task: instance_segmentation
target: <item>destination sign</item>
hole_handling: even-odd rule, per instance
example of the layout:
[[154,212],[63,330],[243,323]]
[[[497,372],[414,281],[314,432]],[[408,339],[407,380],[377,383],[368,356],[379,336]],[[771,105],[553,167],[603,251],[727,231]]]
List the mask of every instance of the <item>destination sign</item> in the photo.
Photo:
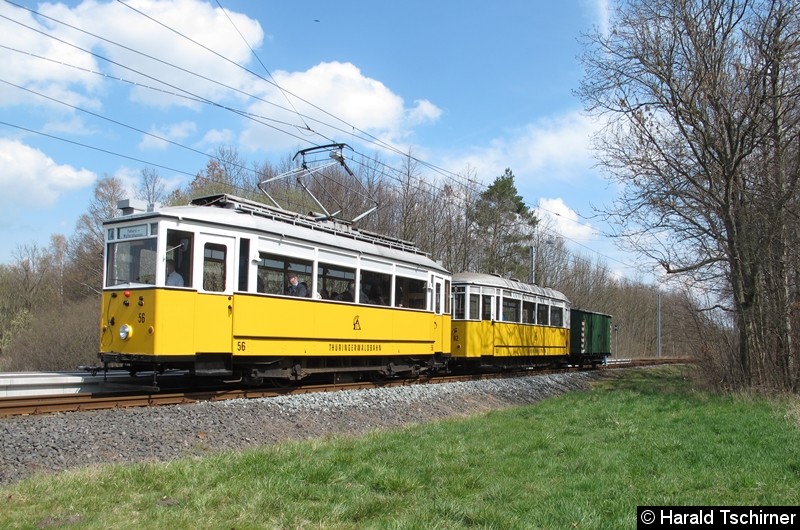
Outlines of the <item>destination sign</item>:
[[131,226],[123,227],[118,229],[118,235],[119,239],[126,239],[142,237],[146,237],[148,234],[148,224],[142,224],[140,225]]

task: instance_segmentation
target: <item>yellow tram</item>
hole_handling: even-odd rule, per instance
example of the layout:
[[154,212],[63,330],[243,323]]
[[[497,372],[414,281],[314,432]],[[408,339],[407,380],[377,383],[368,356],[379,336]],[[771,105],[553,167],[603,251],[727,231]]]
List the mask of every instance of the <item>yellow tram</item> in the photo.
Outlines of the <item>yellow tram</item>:
[[122,367],[134,372],[185,369],[194,374],[256,380],[271,378],[298,380],[315,373],[411,375],[451,352],[450,273],[409,242],[360,231],[343,222],[296,214],[230,195],[216,195],[195,200],[189,205],[146,211],[134,201],[122,201],[123,215],[105,222],[106,258],[101,325],[100,358],[105,368]]
[[555,290],[483,273],[458,273],[453,276],[452,360],[456,363],[464,366],[493,365],[506,367],[517,366],[527,366],[566,361],[570,355],[570,302],[563,294]]

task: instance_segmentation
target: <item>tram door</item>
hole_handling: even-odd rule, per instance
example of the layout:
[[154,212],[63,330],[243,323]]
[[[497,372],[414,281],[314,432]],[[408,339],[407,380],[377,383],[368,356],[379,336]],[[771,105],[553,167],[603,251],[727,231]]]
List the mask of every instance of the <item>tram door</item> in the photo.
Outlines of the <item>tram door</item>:
[[200,265],[196,268],[198,293],[195,308],[195,350],[197,354],[231,354],[232,317],[232,294],[235,287],[234,264],[236,254],[234,250],[234,238],[207,234],[198,234],[196,249],[197,254],[195,262]]
[[450,281],[440,277],[432,275],[432,294],[433,298],[431,308],[436,316],[434,323],[434,338],[435,342],[434,351],[443,352],[449,352],[451,345],[450,320]]
[[438,277],[434,277],[433,303],[432,308],[437,316],[442,314],[443,305],[442,301],[443,295],[443,279]]

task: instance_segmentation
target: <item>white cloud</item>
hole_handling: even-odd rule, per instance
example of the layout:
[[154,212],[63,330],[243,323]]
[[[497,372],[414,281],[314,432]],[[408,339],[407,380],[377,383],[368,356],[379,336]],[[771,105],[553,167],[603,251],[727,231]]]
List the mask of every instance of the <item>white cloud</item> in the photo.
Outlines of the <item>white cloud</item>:
[[[364,76],[356,66],[350,63],[331,62],[319,64],[304,72],[298,72],[290,74],[280,73],[275,76],[280,86],[306,101],[294,101],[295,106],[302,112],[317,114],[314,108],[304,102],[310,102],[349,123],[365,130],[378,130],[389,129],[402,120],[404,110],[402,98],[394,94],[381,82]],[[335,121],[330,117],[318,116],[328,122]]]
[[535,209],[537,217],[541,218],[547,221],[548,226],[552,226],[556,232],[571,241],[582,243],[596,239],[597,235],[593,227],[587,223],[580,220],[576,212],[567,206],[562,198],[543,198],[538,201],[538,205]]
[[445,167],[472,167],[482,176],[501,174],[505,168],[512,168],[518,183],[535,182],[540,179],[568,181],[585,172],[592,164],[590,145],[591,134],[597,129],[597,122],[577,110],[560,116],[539,120],[521,129],[509,132],[506,136],[493,139],[487,147],[476,148],[469,155],[459,158],[453,157],[444,163]]
[[[211,3],[198,0],[165,1],[161,0],[131,0],[129,9],[122,3],[85,1],[73,7],[60,3],[38,5],[35,9],[50,19],[35,17],[27,11],[2,2],[0,13],[16,22],[0,18],[0,44],[44,57],[40,59],[27,54],[9,52],[4,54],[3,74],[5,79],[73,105],[100,110],[100,101],[93,96],[119,84],[91,72],[110,73],[123,79],[161,88],[163,93],[139,87],[130,87],[130,97],[135,103],[163,107],[178,105],[198,108],[198,102],[173,96],[167,92],[181,93],[176,87],[191,87],[191,96],[216,100],[231,94],[230,90],[189,73],[198,72],[238,89],[252,83],[252,76],[237,65],[246,64],[251,60],[251,50],[261,46],[264,36],[259,22],[241,14],[223,11]],[[66,113],[65,107],[13,87],[1,86],[0,105],[19,104],[55,106]],[[88,29],[85,33],[66,25]],[[40,30],[31,32],[20,24]],[[153,18],[148,20],[133,9]],[[82,50],[94,52],[99,58]]]
[[85,169],[77,169],[67,165],[60,165],[42,152],[18,141],[0,138],[0,195],[4,197],[13,197],[17,204],[37,208],[46,208],[54,205],[63,192],[92,186],[96,179],[96,174]]
[[[264,123],[248,125],[239,141],[253,149],[284,150],[303,143],[306,137],[317,143],[321,137],[313,133],[320,133],[326,137],[347,140],[353,133],[353,127],[395,144],[409,134],[411,126],[435,122],[441,116],[441,110],[428,100],[415,101],[415,106],[406,109],[404,100],[379,81],[366,76],[352,63],[329,62],[319,64],[303,72],[274,72],[272,76],[285,93],[271,85],[267,86],[262,100],[247,110],[260,117]],[[275,130],[290,131],[291,137],[284,132]]]
[[410,125],[414,125],[437,122],[442,114],[442,110],[429,101],[427,100],[415,100],[415,106],[407,111],[408,121]]
[[[0,106],[33,105],[55,108],[62,112],[65,107],[56,102],[62,102],[96,109],[100,103],[91,94],[96,91],[102,82],[100,77],[87,72],[98,69],[95,58],[71,45],[83,46],[86,39],[81,39],[75,32],[33,16],[30,12],[3,2],[0,7],[0,44],[7,47],[3,55],[3,77],[6,81],[52,98],[51,100],[6,84],[0,84]],[[44,4],[41,8],[64,7],[60,4]],[[50,33],[54,38],[48,37],[39,32]],[[74,65],[75,69],[64,64]]]

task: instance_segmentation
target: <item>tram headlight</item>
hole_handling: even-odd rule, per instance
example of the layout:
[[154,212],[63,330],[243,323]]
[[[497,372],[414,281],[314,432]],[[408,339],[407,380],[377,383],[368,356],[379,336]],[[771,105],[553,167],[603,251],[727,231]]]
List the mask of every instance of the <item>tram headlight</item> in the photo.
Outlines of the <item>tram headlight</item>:
[[124,324],[120,326],[119,330],[119,334],[120,338],[124,341],[127,340],[131,337],[133,333],[133,329],[130,325],[126,324]]

